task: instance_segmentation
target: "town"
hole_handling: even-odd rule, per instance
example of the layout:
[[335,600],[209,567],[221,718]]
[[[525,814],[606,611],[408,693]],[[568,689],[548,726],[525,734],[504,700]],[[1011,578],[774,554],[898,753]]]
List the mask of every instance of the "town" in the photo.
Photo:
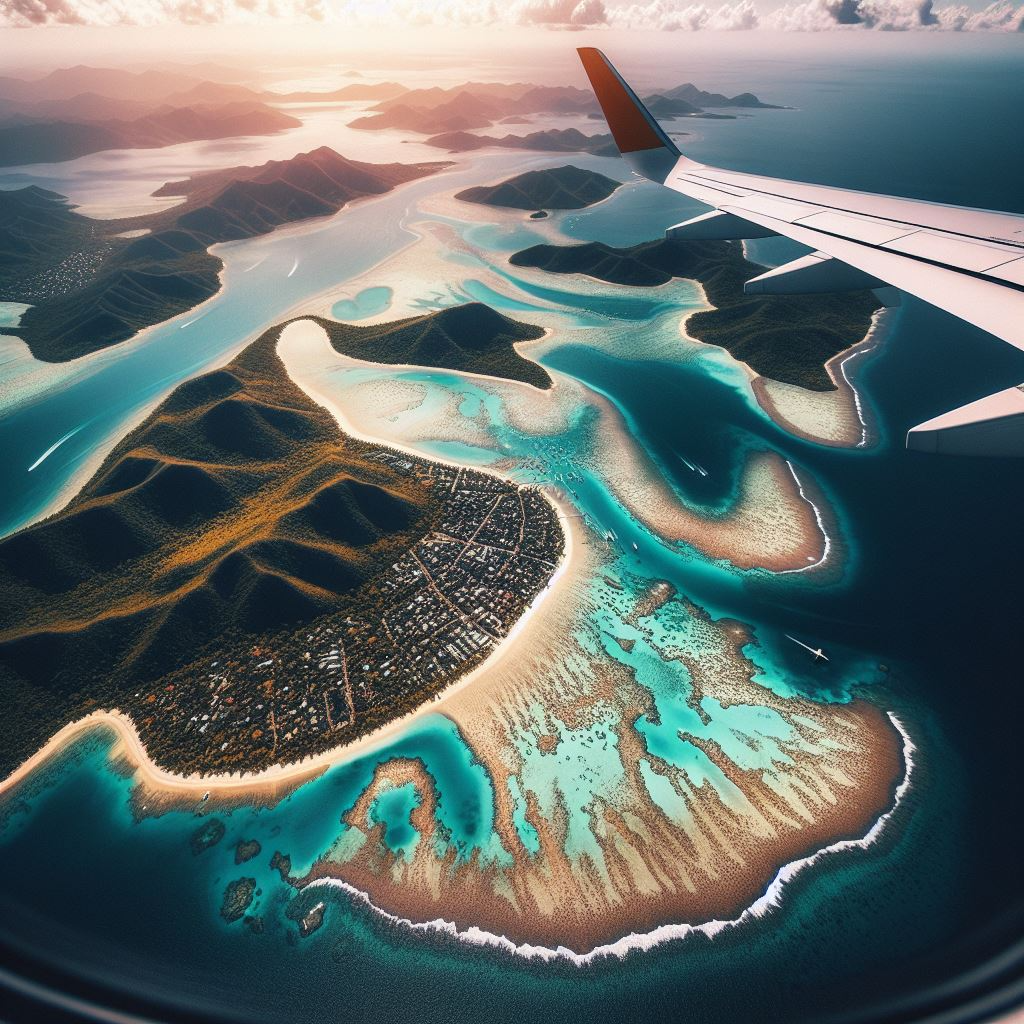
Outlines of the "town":
[[407,553],[337,610],[305,626],[191,665],[135,694],[133,713],[155,758],[173,761],[178,771],[229,772],[291,762],[354,739],[436,697],[446,686],[484,660],[549,583],[563,553],[564,538],[555,508],[537,489],[510,483],[488,473],[440,465],[383,449],[375,457],[403,473],[426,479],[443,499],[431,529]]

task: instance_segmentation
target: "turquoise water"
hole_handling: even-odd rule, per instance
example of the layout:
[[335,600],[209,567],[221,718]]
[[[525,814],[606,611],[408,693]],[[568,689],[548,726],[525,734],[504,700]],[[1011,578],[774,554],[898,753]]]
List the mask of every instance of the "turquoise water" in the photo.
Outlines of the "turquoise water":
[[380,286],[361,289],[354,298],[338,300],[331,308],[331,316],[335,319],[343,321],[357,321],[376,316],[384,312],[390,307],[393,295],[392,289],[386,286]]
[[[771,447],[813,475],[834,505],[847,546],[847,570],[838,581],[739,571],[651,535],[621,507],[598,476],[574,482],[578,509],[621,540],[611,571],[634,593],[649,578],[665,579],[713,613],[753,623],[756,679],[777,692],[839,702],[863,692],[901,714],[919,747],[918,781],[900,817],[871,851],[837,855],[798,877],[773,915],[710,941],[698,938],[588,968],[544,967],[387,924],[339,891],[295,895],[266,864],[273,849],[287,852],[298,875],[328,849],[351,854],[360,834],[343,823],[381,761],[405,757],[421,762],[439,792],[438,854],[499,865],[507,855],[494,838],[494,785],[449,718],[428,715],[381,750],[339,765],[272,808],[210,809],[228,828],[221,843],[196,857],[188,845],[203,806],[136,819],[129,782],[110,766],[104,734],[87,741],[10,806],[1,836],[0,939],[46,961],[63,960],[111,984],[163,1002],[180,994],[249,1019],[522,1020],[539,1011],[572,1019],[663,1017],[684,1008],[690,1020],[811,1020],[944,980],[1014,935],[1022,894],[1015,823],[1019,698],[1011,685],[1017,631],[1017,571],[1024,561],[1018,518],[1024,483],[1005,463],[924,459],[888,442],[866,454],[827,449],[792,438],[766,420],[715,358],[681,363],[636,359],[577,342],[551,351],[544,362],[610,398],[681,498],[711,514],[730,506],[741,460],[751,448]],[[435,186],[427,180],[303,234],[228,249],[225,291],[192,327],[167,326],[74,382],[6,413],[0,423],[4,521],[11,529],[47,503],[93,446],[116,433],[124,419],[306,297],[345,282],[412,238],[398,224],[406,206]],[[928,415],[1024,377],[1020,357],[922,305],[908,301],[887,350],[865,366],[860,378],[891,440]],[[774,755],[790,727],[763,708],[706,704],[708,727],[686,702],[691,682],[682,663],[666,664],[638,632],[631,653],[608,639],[615,593],[593,579],[596,612],[591,639],[650,691],[656,711],[635,723],[650,753],[684,769],[692,783],[738,796],[686,734],[720,742],[736,762],[755,769]],[[837,182],[884,189],[886,180],[850,169],[858,145],[888,146],[908,125],[885,115],[890,75],[864,83],[838,68],[810,76],[795,112],[768,112],[743,122],[703,122],[696,155],[724,160],[778,129],[806,142],[836,110],[824,80],[838,79],[858,97],[847,142],[813,156],[810,172]],[[424,305],[500,294],[480,280],[480,268],[494,269],[515,292],[503,308],[527,314],[559,306],[564,323],[607,340],[661,330],[694,296],[688,287],[612,295],[530,283],[502,262],[502,235],[464,234],[496,252],[453,263],[452,286],[423,296]],[[526,790],[550,810],[556,789],[583,762],[594,791],[616,786],[615,736],[597,722],[562,732],[556,754],[539,757],[521,745],[522,765],[508,780],[515,829],[531,854],[541,846],[525,815]],[[463,413],[488,417],[499,443],[536,461],[538,480],[570,472],[593,441],[594,422],[584,409],[556,436],[539,438],[509,429],[493,396],[472,382],[425,370],[403,378],[462,393]],[[688,211],[662,191],[640,185],[561,223],[568,235],[622,244],[652,236]],[[410,823],[416,796],[405,784],[383,792],[369,808],[390,849],[410,856],[422,839]],[[224,923],[218,914],[224,886],[244,873],[257,879],[264,935]],[[957,170],[902,190],[968,202]],[[673,817],[684,810],[644,759],[638,767],[652,798]],[[322,898],[329,902],[324,928],[298,942],[294,917]],[[834,660],[815,667],[783,636],[787,632],[819,638]],[[575,804],[568,823],[572,855],[595,854],[592,836]],[[687,621],[665,613],[652,625],[675,644],[688,644]],[[451,443],[432,446],[438,455],[484,463],[494,452]],[[1001,110],[992,75],[977,68],[975,103]],[[29,475],[25,468],[60,436],[99,415]],[[234,843],[256,838],[264,849],[259,858],[236,868]],[[759,169],[780,174],[786,153],[772,149]],[[341,262],[338,242],[355,235],[365,247]],[[688,472],[679,455],[708,468],[707,479]],[[891,168],[915,166],[896,144]],[[481,172],[471,167],[445,183],[449,189]],[[1007,205],[996,183],[982,205]],[[924,100],[911,89],[906,105],[918,113]]]

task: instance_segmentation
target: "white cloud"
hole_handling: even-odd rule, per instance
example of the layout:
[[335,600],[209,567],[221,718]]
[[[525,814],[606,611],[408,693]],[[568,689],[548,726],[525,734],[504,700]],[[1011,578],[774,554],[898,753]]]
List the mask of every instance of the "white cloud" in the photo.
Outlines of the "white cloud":
[[521,0],[512,7],[514,19],[523,25],[569,26],[580,27],[607,24],[607,14],[602,0]]
[[610,11],[610,20],[615,27],[632,28],[653,28],[668,31],[727,30],[752,29],[758,27],[760,19],[753,0],[737,0],[733,3],[726,2],[716,7],[700,3],[681,4],[672,0],[652,0],[645,4],[633,4]]
[[1024,5],[1016,7],[1008,0],[997,0],[979,12],[964,6],[950,6],[935,12],[941,28],[954,31],[983,31],[1024,32]]
[[1024,6],[1016,7],[1008,0],[997,0],[982,11],[974,11],[967,7],[954,5],[935,7],[933,0],[803,0],[795,3],[788,3],[762,19],[763,26],[786,31],[824,31],[840,29],[891,31],[931,30],[1012,32],[1021,30],[1024,23]]
[[729,0],[707,3],[696,0],[644,0],[613,4],[612,0],[373,0],[0,0],[0,26],[30,27],[48,25],[114,25],[326,23],[368,26],[438,26],[475,27],[517,25],[578,29],[611,26],[617,28],[651,28],[669,31],[737,31],[763,28],[791,31],[867,30],[894,31],[1024,32],[1024,7],[1011,0],[996,0],[980,11],[954,2],[936,7],[936,0],[789,0],[779,9],[762,14],[755,0]]

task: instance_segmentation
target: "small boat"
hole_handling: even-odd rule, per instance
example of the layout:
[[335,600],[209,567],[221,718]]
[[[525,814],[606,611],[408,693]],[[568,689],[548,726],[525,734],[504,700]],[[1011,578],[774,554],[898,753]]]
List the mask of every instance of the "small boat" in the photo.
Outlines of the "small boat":
[[786,633],[786,638],[813,654],[816,661],[819,660],[829,661],[829,658],[824,653],[821,648],[814,649],[807,644]]

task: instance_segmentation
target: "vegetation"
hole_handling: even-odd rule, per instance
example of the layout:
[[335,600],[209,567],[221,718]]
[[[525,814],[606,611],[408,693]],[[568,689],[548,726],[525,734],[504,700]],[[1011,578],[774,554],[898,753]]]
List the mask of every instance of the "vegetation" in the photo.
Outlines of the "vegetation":
[[205,647],[264,635],[335,609],[405,551],[427,526],[439,503],[429,487],[372,459],[375,448],[340,436],[333,419],[288,380],[273,350],[280,327],[270,330],[226,367],[183,384],[141,425],[118,445],[78,496],[63,511],[0,542],[0,677],[5,695],[0,775],[18,763],[65,722],[100,706],[133,711],[144,732],[150,712],[142,687],[194,658]]
[[551,209],[581,209],[602,201],[610,196],[621,185],[619,181],[593,171],[566,165],[526,172],[493,186],[475,186],[457,193],[456,198],[464,201],[499,207],[526,210]]
[[220,913],[226,922],[231,923],[243,917],[253,901],[256,890],[256,880],[251,877],[242,877],[227,884],[224,893]]
[[501,314],[482,303],[474,302],[399,321],[371,326],[351,325],[323,319],[318,320],[328,333],[335,349],[345,355],[385,364],[408,364],[471,372],[528,383],[543,389],[551,387],[551,378],[540,365],[519,355],[513,346],[516,342],[540,339],[544,333],[542,328],[519,322]]
[[[6,701],[0,727],[0,778],[32,753],[64,724],[98,708],[129,713],[152,759],[173,771],[210,773],[257,769],[292,761],[350,741],[416,708],[484,659],[547,584],[565,544],[556,513],[538,493],[479,472],[443,466],[343,436],[331,415],[291,382],[275,352],[280,326],[271,329],[225,367],[184,383],[114,449],[88,484],[63,511],[0,542],[0,685]],[[484,308],[400,322],[392,352],[441,352],[474,358],[473,343],[448,351],[453,338],[482,339],[498,353],[512,351],[508,339],[537,332]],[[192,838],[197,853],[222,840],[224,827],[211,819]]]
[[[15,329],[38,359],[62,362],[123,341],[142,329],[187,311],[218,291],[221,261],[206,250],[215,243],[262,235],[283,224],[335,213],[353,199],[385,193],[400,183],[434,172],[446,164],[376,165],[350,161],[325,147],[284,161],[272,161],[259,167],[236,167],[165,185],[157,194],[186,196],[186,203],[158,216],[101,224],[71,212],[62,196],[32,188],[0,197],[0,295],[10,300],[33,302]],[[113,234],[141,227],[151,232],[126,242]]]
[[743,283],[766,269],[746,260],[740,246],[735,243],[658,240],[620,249],[597,243],[567,246],[537,245],[510,256],[512,265],[537,268],[553,273],[581,273],[612,283],[633,286],[660,286],[677,277],[699,281],[713,309],[693,314],[687,321],[687,332],[698,340],[723,347],[761,375],[816,391],[834,390],[835,386],[823,366],[831,357],[863,339],[869,329],[873,312],[881,306],[871,291],[805,296],[760,296],[743,294]]

